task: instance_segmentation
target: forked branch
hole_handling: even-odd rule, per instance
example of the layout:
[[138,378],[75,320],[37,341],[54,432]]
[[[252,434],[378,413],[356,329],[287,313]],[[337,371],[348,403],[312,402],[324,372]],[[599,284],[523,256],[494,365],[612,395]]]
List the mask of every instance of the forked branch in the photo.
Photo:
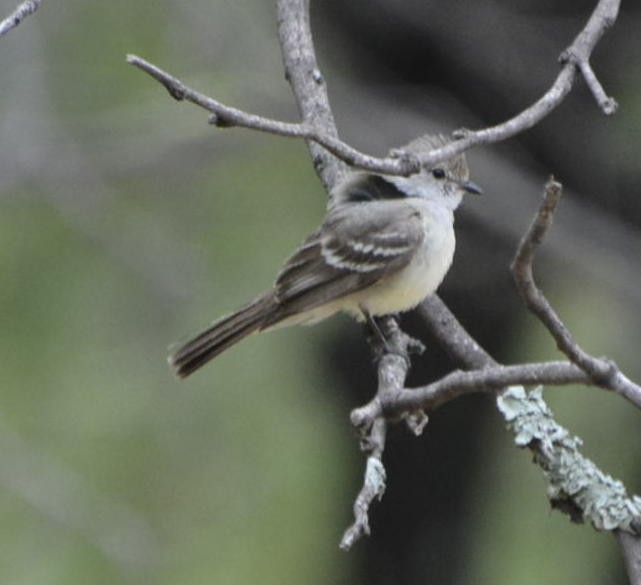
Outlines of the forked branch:
[[629,380],[618,368],[612,360],[591,356],[581,348],[534,281],[533,272],[533,262],[535,253],[552,224],[553,216],[561,196],[562,185],[551,178],[545,187],[543,203],[519,245],[511,267],[518,292],[528,307],[545,326],[556,342],[558,349],[566,355],[571,362],[575,364],[589,376],[592,384],[617,392],[641,409],[641,387]]

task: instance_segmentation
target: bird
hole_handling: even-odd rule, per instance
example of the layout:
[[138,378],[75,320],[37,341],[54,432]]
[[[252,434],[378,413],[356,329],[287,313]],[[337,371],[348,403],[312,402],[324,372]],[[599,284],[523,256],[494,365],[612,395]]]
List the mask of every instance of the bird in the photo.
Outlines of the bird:
[[[357,320],[372,322],[374,317],[407,311],[435,292],[451,266],[455,249],[454,212],[465,194],[482,194],[482,189],[469,179],[469,169],[463,154],[435,165],[423,166],[418,173],[404,177],[351,169],[331,191],[327,213],[320,225],[285,262],[270,289],[227,316],[222,317],[170,355],[168,361],[178,378],[185,378],[250,334],[296,324],[314,324],[340,311],[352,314]],[[401,148],[404,153],[416,156],[448,144],[449,139],[440,134],[420,136]]]

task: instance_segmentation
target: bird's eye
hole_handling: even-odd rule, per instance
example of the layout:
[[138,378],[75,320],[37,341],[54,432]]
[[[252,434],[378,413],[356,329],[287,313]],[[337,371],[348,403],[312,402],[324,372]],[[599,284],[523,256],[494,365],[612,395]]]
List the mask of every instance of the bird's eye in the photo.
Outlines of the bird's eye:
[[439,179],[441,179],[445,178],[446,174],[444,169],[440,168],[436,168],[431,171],[434,178]]

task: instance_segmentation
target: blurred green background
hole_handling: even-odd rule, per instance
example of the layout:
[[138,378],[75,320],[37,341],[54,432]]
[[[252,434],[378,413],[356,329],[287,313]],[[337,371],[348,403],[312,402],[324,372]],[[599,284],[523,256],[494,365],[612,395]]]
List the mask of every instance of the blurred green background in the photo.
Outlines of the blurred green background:
[[[0,583],[26,584],[384,583],[620,583],[624,577],[614,540],[548,511],[544,485],[528,454],[515,450],[489,398],[467,398],[434,413],[425,436],[415,440],[399,429],[389,441],[389,493],[373,514],[373,536],[346,555],[337,548],[359,486],[363,462],[349,424],[349,411],[372,392],[374,375],[359,328],[347,319],[250,338],[185,383],[174,380],[165,363],[169,347],[269,286],[280,263],[322,217],[326,198],[310,166],[305,144],[239,130],[215,130],[197,108],[173,101],[158,84],[124,62],[126,53],[139,54],[221,101],[277,118],[296,119],[296,109],[282,75],[273,4],[255,0],[125,2],[45,1],[39,11],[0,40],[0,316]],[[639,378],[639,204],[631,202],[639,177],[641,78],[628,59],[640,13],[632,9],[605,41],[610,59],[604,80],[623,106],[615,119],[603,120],[585,91],[529,140],[469,156],[488,197],[460,217],[459,255],[442,293],[467,326],[503,361],[557,358],[553,345],[509,291],[508,258],[536,205],[546,173],[557,172],[570,188],[539,271],[550,297],[587,350],[613,356],[632,378]],[[592,4],[578,3],[574,10],[519,1],[502,13],[523,24],[516,32],[499,19],[501,4],[377,2],[367,11],[358,3],[326,2],[314,6],[316,40],[343,136],[377,154],[422,132],[497,122],[536,99],[556,73],[555,56],[579,29]],[[586,454],[638,491],[640,475],[639,415],[620,399],[592,389],[550,389],[547,394],[561,421],[586,440]],[[461,56],[440,37],[403,21],[424,8],[456,24],[450,38],[462,39]],[[407,31],[426,41],[429,60],[405,74],[402,49],[418,54]],[[17,3],[1,0],[0,16],[7,16]],[[415,384],[435,374],[417,369]],[[559,35],[539,34],[544,21]],[[435,370],[453,367],[439,356]],[[503,58],[475,56],[494,49]],[[573,134],[574,150],[559,143]],[[475,45],[474,33],[494,41]],[[514,71],[529,71],[521,85]]]

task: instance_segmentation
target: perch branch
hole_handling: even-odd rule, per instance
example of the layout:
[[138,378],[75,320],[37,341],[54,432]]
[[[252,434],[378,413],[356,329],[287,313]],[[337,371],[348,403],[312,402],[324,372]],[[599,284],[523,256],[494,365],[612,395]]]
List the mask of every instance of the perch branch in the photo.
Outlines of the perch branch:
[[12,29],[16,27],[28,16],[34,13],[40,6],[43,0],[26,0],[19,5],[10,15],[0,22],[0,38]]
[[366,405],[352,411],[351,419],[353,424],[359,427],[369,425],[371,421],[381,416],[390,417],[398,416],[405,412],[420,410],[431,411],[450,401],[465,395],[475,393],[494,393],[508,386],[514,385],[581,384],[590,384],[593,380],[577,366],[568,362],[544,362],[542,363],[530,363],[506,366],[497,364],[489,366],[481,370],[461,371],[454,371],[437,381],[421,387],[400,389],[395,394],[382,397],[378,396]]
[[[403,332],[393,316],[387,316],[378,319],[370,324],[368,340],[374,354],[378,359],[378,382],[376,395],[371,404],[378,404],[375,415],[368,419],[360,421],[355,418],[355,411],[352,412],[351,422],[360,433],[362,450],[369,452],[363,485],[354,503],[354,522],[345,532],[340,545],[343,550],[349,550],[358,539],[370,533],[368,516],[370,506],[375,499],[381,499],[385,488],[385,470],[382,460],[389,417],[384,412],[380,405],[393,400],[398,393],[402,392],[410,365],[410,353],[420,352],[424,349],[422,345]],[[413,410],[403,414],[406,424],[416,434],[420,434],[427,421],[427,417],[421,411]]]
[[[278,0],[278,27],[285,72],[292,89],[303,122],[323,136],[336,140],[338,135],[331,109],[323,77],[318,68],[309,21],[309,0]],[[361,446],[368,454],[363,484],[354,504],[354,522],[345,532],[340,544],[342,550],[348,550],[361,537],[370,533],[369,520],[369,510],[373,501],[382,497],[385,489],[385,469],[382,461],[387,431],[387,419],[381,416],[360,428]],[[423,347],[401,331],[394,317],[389,316],[376,321],[371,321],[369,341],[373,352],[378,360],[378,395],[382,400],[403,388],[410,364],[409,353]],[[344,162],[348,162],[354,166],[364,166],[339,156],[340,160],[328,155],[326,151],[308,142],[316,171],[328,190],[332,188],[345,170]],[[417,161],[401,155],[391,160],[394,165],[414,165],[403,170],[404,175],[418,170]],[[405,417],[407,424],[416,433],[420,433],[426,422],[426,417],[419,415]]]

